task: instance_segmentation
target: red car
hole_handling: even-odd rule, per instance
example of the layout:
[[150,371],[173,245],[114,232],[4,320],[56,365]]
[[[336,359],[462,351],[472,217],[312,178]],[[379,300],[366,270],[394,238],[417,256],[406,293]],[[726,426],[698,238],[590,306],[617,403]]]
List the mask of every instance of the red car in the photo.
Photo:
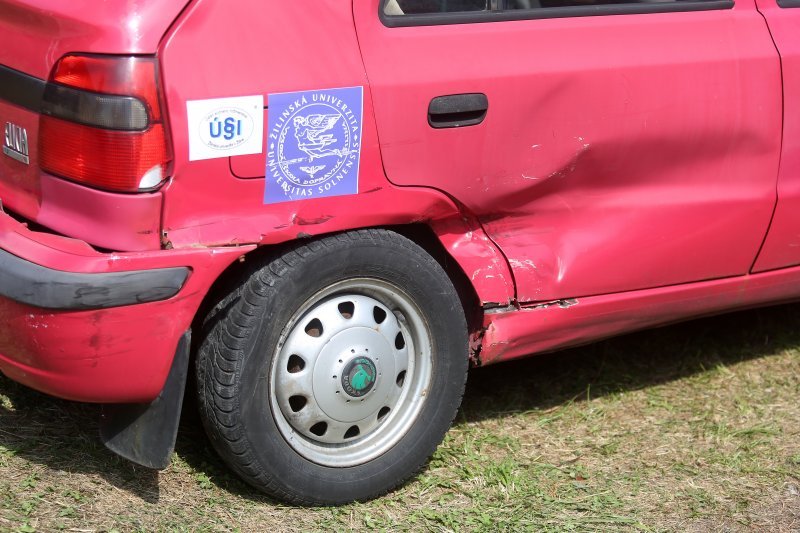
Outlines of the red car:
[[187,376],[196,379],[202,417],[216,450],[244,480],[277,497],[300,504],[334,504],[379,496],[418,471],[439,443],[458,409],[468,368],[579,344],[624,332],[703,315],[800,299],[800,12],[798,0],[137,0],[125,1],[0,0],[0,119],[5,131],[0,167],[0,370],[13,380],[57,397],[105,404],[101,436],[110,449],[144,466],[164,468],[172,454]]

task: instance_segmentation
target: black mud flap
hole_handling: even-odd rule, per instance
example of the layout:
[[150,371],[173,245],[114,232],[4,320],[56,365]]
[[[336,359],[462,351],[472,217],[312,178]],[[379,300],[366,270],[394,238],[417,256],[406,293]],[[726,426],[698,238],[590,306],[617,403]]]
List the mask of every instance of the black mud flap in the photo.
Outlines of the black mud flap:
[[159,396],[149,404],[104,404],[100,429],[102,442],[107,448],[126,459],[148,468],[161,470],[168,466],[175,445],[188,372],[191,340],[191,331],[187,331],[180,339],[170,371],[163,389]]

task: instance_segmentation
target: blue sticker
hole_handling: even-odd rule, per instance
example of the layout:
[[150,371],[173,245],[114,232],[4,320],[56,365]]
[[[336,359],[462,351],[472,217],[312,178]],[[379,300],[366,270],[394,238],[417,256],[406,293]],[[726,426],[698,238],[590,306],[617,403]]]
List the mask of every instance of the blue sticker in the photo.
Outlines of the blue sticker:
[[264,204],[270,204],[297,200],[355,194],[358,192],[358,178],[361,147],[363,92],[363,87],[353,87],[288,93],[270,94],[268,105],[268,129],[269,133]]

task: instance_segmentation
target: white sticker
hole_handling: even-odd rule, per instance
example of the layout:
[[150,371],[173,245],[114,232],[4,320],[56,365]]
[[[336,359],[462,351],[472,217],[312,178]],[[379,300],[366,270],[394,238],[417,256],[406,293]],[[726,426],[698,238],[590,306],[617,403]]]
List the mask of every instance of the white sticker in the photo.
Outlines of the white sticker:
[[253,96],[187,101],[187,111],[189,134],[189,157],[190,161],[263,153],[264,107],[264,95]]

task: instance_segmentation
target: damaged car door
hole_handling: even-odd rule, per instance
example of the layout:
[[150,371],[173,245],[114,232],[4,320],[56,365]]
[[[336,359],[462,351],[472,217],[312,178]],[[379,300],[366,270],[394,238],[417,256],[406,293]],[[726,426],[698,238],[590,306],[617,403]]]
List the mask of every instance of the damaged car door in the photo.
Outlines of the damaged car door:
[[372,89],[387,178],[399,185],[425,185],[447,192],[475,216],[508,258],[516,280],[518,301],[544,301],[656,287],[747,274],[763,241],[775,204],[781,133],[781,79],[778,55],[753,0],[717,0],[615,3],[604,0],[437,0],[373,0],[354,3],[358,33]]

